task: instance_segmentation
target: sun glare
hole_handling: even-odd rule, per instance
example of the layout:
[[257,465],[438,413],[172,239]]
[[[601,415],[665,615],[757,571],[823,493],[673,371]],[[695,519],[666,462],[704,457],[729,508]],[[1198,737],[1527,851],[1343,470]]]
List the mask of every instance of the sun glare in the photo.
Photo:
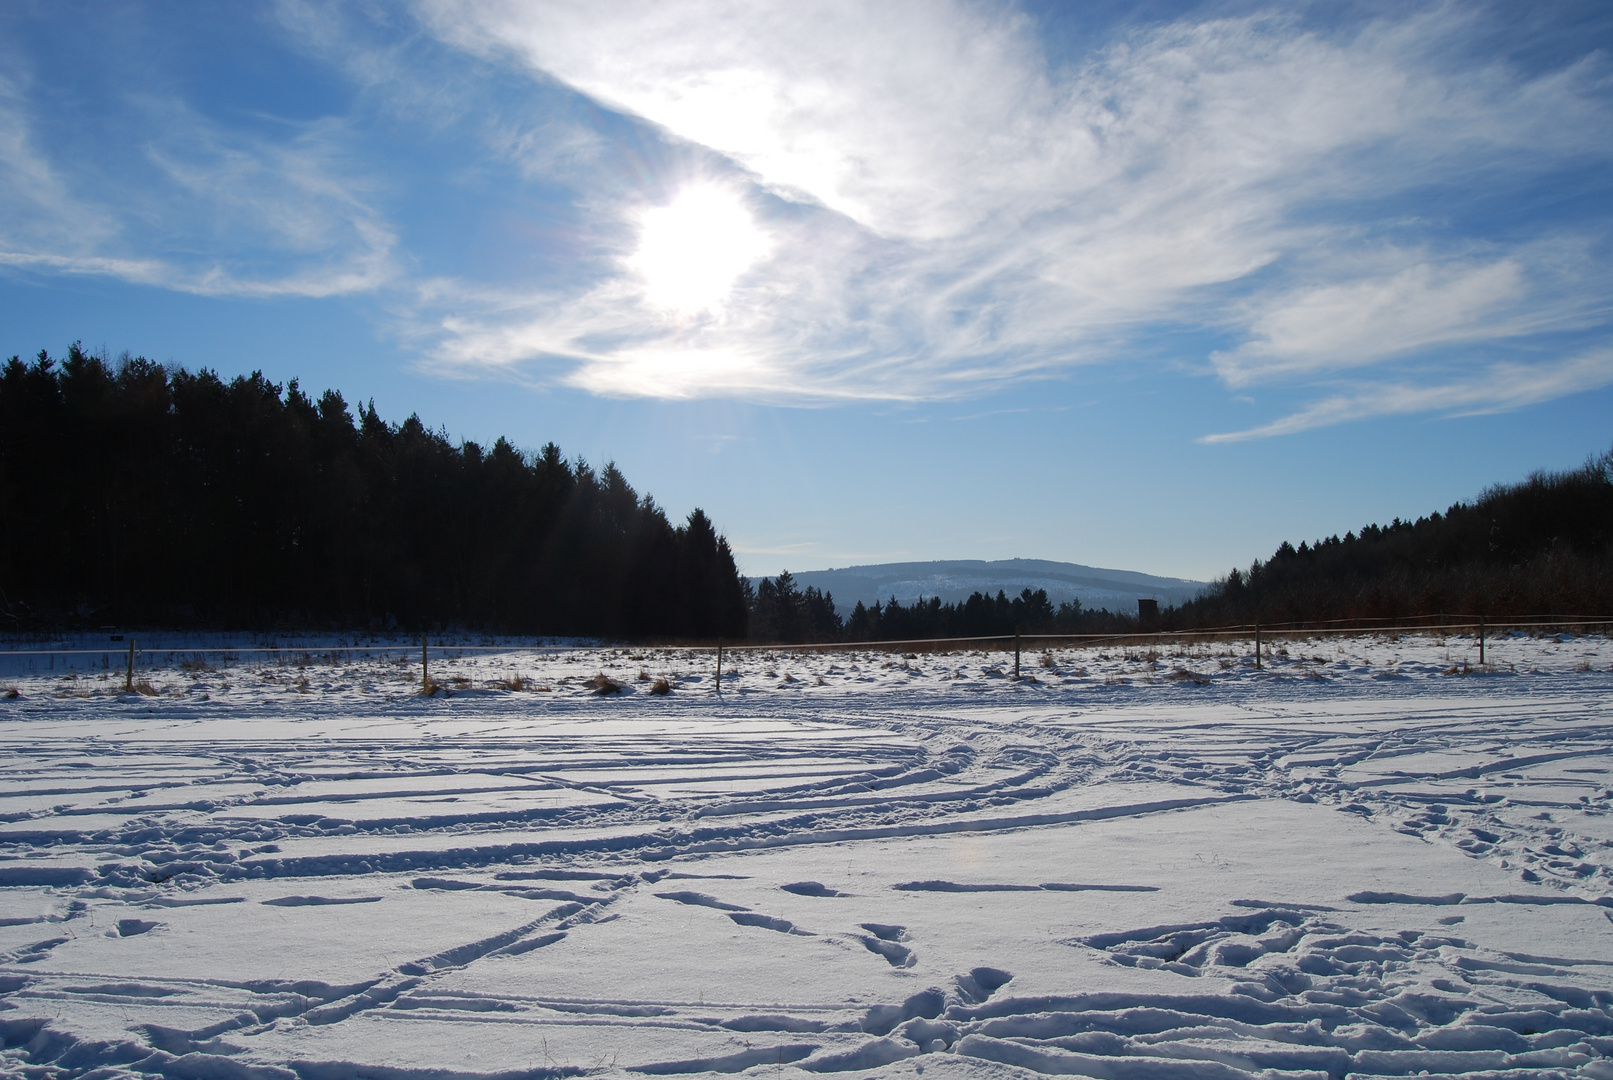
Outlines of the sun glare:
[[739,276],[767,252],[768,242],[734,194],[717,187],[704,185],[684,189],[669,205],[644,212],[640,245],[630,264],[645,279],[649,301],[661,307],[689,313],[720,307]]

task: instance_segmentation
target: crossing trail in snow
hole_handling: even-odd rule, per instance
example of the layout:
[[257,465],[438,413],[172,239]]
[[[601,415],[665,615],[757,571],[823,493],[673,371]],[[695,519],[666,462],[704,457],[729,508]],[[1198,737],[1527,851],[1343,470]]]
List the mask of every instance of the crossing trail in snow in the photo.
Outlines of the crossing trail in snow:
[[[1061,650],[1025,657],[1020,681],[1003,653],[742,655],[719,695],[689,654],[600,650],[542,656],[465,653],[432,661],[446,695],[409,694],[419,669],[329,649],[305,662],[150,667],[142,694],[90,670],[16,669],[0,711],[0,1026],[6,1070],[37,1076],[470,1077],[630,1073],[1065,1074],[1108,1077],[1613,1076],[1613,655],[1602,638],[1505,638],[1481,670],[1465,638],[1284,642],[1257,672],[1239,646]],[[593,675],[606,674],[623,692],[593,694]]]

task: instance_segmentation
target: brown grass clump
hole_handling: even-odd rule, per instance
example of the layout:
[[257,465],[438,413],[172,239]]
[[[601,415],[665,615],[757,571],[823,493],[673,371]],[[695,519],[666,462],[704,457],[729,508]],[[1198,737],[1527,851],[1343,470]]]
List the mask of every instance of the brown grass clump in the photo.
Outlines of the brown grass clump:
[[7,686],[0,689],[0,698],[10,700],[14,700],[21,697],[20,690],[14,686]]
[[650,689],[650,693],[663,696],[670,694],[673,688],[668,679],[664,677],[661,677],[656,679]]
[[625,689],[625,685],[606,676],[602,672],[585,681],[584,685],[589,688],[598,696],[607,696],[619,693]]
[[527,689],[527,683],[523,676],[518,673],[508,678],[494,681],[494,685],[498,688],[513,692],[520,692]]
[[159,692],[148,680],[144,679],[134,680],[132,686],[132,690],[136,693],[143,696],[157,696]]

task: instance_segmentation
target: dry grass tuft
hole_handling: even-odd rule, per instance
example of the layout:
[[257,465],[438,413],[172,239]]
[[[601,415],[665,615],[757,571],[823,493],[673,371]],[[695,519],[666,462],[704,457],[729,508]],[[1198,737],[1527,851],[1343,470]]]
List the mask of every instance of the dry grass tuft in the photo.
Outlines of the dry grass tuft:
[[650,693],[663,696],[670,694],[673,688],[669,680],[665,677],[661,677],[656,679],[650,688]]
[[598,696],[607,696],[620,693],[625,689],[625,684],[616,681],[601,673],[585,681],[584,685],[589,688]]

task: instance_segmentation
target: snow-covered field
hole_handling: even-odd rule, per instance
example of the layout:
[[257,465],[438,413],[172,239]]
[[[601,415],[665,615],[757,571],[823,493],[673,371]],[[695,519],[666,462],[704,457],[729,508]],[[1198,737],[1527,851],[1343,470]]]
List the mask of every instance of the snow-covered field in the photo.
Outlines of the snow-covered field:
[[[281,654],[144,654],[139,693],[122,693],[121,657],[0,656],[0,735],[0,1071],[35,1076],[393,1078],[702,1073],[1185,1078],[1442,1074],[1613,1077],[1613,649],[1603,637],[1492,639],[1484,669],[1469,637],[1283,641],[1256,672],[1247,642],[1164,650],[1100,648],[1026,652],[1019,682],[1005,653],[730,653],[718,697],[709,653],[601,650],[434,653],[431,672],[446,692],[420,696],[418,654],[364,654],[317,641]],[[625,688],[599,697],[585,683],[601,673]]]

